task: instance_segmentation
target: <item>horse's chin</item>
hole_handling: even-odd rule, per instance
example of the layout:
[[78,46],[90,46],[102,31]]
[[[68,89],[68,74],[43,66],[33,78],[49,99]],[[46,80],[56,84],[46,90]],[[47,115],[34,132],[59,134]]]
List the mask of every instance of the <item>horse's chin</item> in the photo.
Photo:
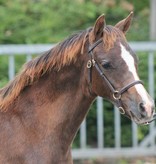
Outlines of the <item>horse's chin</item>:
[[155,120],[156,120],[156,113],[152,113],[154,114],[149,118],[145,118],[140,116],[141,117],[137,117],[132,111],[127,112],[127,110],[125,110],[125,112],[124,116],[128,118],[132,121],[134,122],[138,125],[148,125]]
[[131,120],[135,122],[136,124],[141,125],[148,125],[155,120],[156,120],[156,113],[154,113],[152,117],[146,120],[144,118],[140,119],[142,118],[138,119],[137,117],[133,116],[132,115]]

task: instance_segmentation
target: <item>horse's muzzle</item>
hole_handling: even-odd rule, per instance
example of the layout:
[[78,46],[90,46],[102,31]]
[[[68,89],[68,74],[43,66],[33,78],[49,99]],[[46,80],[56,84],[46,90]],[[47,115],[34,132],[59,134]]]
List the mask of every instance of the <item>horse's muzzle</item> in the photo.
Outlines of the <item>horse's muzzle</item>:
[[154,113],[152,119],[149,121],[142,123],[142,125],[147,125],[154,121],[155,119],[156,121],[156,113]]

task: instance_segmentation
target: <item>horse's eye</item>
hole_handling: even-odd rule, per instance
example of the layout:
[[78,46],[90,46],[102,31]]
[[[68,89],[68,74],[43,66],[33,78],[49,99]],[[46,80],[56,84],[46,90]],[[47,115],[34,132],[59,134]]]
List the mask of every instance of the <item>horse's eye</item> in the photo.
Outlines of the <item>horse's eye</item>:
[[101,64],[104,69],[108,69],[112,67],[110,61],[104,60],[103,60]]

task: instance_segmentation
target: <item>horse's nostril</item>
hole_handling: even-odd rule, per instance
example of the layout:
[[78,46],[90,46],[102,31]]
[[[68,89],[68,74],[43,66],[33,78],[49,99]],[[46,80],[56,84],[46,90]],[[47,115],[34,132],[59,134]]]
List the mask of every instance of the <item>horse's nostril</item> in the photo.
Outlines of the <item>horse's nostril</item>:
[[144,118],[145,116],[146,118],[147,114],[144,103],[142,101],[139,105],[139,109],[140,113]]
[[144,103],[140,103],[139,106],[140,112],[145,112],[145,108]]
[[144,102],[141,102],[139,105],[139,111],[142,116],[145,117],[148,115],[149,115],[149,117],[154,114],[152,113],[155,113],[155,105],[153,105],[148,108],[146,106]]

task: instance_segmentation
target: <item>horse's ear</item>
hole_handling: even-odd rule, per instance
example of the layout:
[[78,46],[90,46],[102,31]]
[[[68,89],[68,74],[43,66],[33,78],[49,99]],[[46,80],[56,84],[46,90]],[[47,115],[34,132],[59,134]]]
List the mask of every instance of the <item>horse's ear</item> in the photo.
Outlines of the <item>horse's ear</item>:
[[102,38],[103,32],[103,30],[105,26],[105,17],[103,13],[102,15],[98,17],[93,28],[92,33],[92,34],[91,38],[92,36],[91,40],[94,41],[98,40],[101,36]]
[[133,12],[131,12],[127,17],[116,24],[115,27],[119,28],[125,35],[128,30],[131,24],[133,16]]

